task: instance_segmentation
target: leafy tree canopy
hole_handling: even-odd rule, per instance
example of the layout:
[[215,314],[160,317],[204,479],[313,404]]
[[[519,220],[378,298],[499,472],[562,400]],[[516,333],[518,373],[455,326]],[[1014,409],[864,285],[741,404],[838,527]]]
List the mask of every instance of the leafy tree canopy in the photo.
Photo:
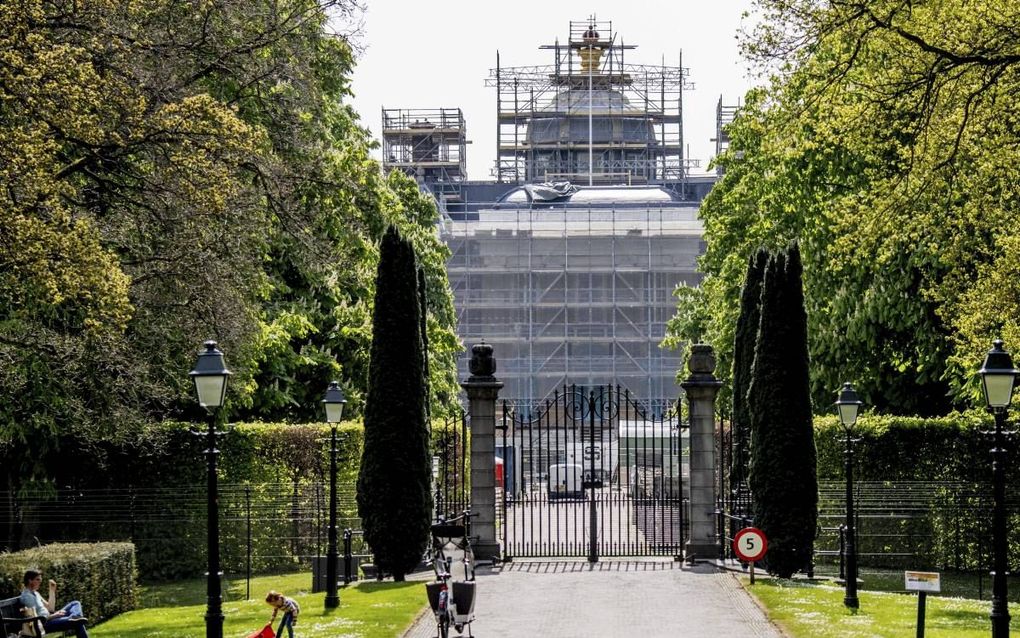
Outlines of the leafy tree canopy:
[[453,381],[454,320],[444,268],[445,249],[434,238],[435,205],[399,178],[386,178],[369,154],[373,142],[349,105],[351,71],[356,60],[349,39],[329,25],[356,24],[359,5],[352,0],[265,0],[206,3],[28,0],[0,5],[0,362],[0,450],[16,444],[40,461],[18,471],[24,476],[45,475],[44,458],[58,431],[76,430],[95,437],[120,436],[146,421],[197,416],[187,375],[201,340],[218,339],[232,371],[229,406],[233,417],[286,421],[321,419],[319,398],[331,378],[342,380],[353,414],[360,410],[366,388],[378,244],[387,225],[396,224],[413,240],[428,274],[434,388],[448,398]]
[[765,87],[751,91],[730,128],[731,146],[716,160],[725,173],[701,207],[709,250],[700,263],[705,274],[702,311],[687,310],[670,325],[674,339],[703,337],[717,347],[725,363],[730,354],[744,264],[751,251],[761,245],[776,248],[797,239],[802,249],[815,404],[824,407],[842,380],[854,380],[867,402],[886,412],[937,414],[974,399],[973,375],[993,334],[1020,345],[1020,272],[1017,161],[1020,96],[1020,42],[1013,36],[1020,6],[1007,0],[981,0],[975,2],[884,0],[758,0],[762,25],[744,41],[745,54],[772,73]]

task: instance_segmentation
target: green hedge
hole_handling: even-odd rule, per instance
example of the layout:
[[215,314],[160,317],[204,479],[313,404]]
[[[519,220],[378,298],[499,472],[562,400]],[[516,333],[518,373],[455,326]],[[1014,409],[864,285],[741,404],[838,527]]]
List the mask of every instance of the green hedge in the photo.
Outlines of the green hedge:
[[[152,426],[134,439],[86,446],[73,438],[61,440],[61,462],[52,464],[53,482],[46,486],[13,486],[24,524],[8,545],[27,544],[35,537],[51,540],[135,540],[140,575],[145,581],[201,577],[206,569],[206,476],[205,437],[192,435],[190,424],[166,423]],[[315,486],[328,485],[329,425],[252,423],[232,425],[218,441],[220,494],[222,567],[229,578],[245,573],[247,532],[243,485],[250,485],[253,518],[252,541],[252,567],[255,572],[285,570],[304,563],[318,551],[318,536],[324,535],[309,509]],[[355,517],[352,492],[361,454],[362,424],[348,421],[338,428],[338,453],[341,518]],[[55,492],[63,499],[82,495],[79,501],[59,504],[79,514],[88,498],[101,499],[93,514],[60,520],[39,515],[46,507],[53,507]],[[320,491],[317,496],[320,507],[326,495]]]
[[[926,512],[903,512],[892,496],[885,511],[878,502],[867,504],[873,513],[890,515],[860,518],[859,551],[885,553],[905,552],[913,555],[904,559],[917,569],[919,559],[931,567],[965,569],[987,569],[990,538],[991,502],[991,457],[992,439],[986,432],[994,428],[990,414],[977,410],[934,418],[863,415],[855,429],[855,481],[897,484],[897,496],[931,503]],[[835,415],[814,418],[819,479],[845,481],[844,459],[845,434]],[[1020,461],[1015,444],[1009,443],[1008,447],[1007,480],[1007,502],[1020,501]],[[1020,555],[1020,532],[1010,531],[1011,555]],[[1020,511],[1009,511],[1010,530],[1020,530]],[[863,559],[864,564],[895,566],[886,557]],[[909,494],[922,489],[924,494]]]
[[[855,426],[854,437],[861,440],[855,444],[855,478],[866,481],[990,481],[990,438],[980,433],[993,425],[990,415],[983,412],[971,411],[933,418],[863,415]],[[844,430],[835,415],[814,418],[819,479],[844,479]]]
[[[60,463],[52,463],[53,481],[48,485],[14,487],[19,511],[7,519],[25,521],[12,535],[23,546],[34,544],[33,536],[45,541],[130,540],[135,543],[139,573],[144,582],[201,577],[206,572],[206,476],[205,437],[192,435],[189,423],[155,424],[134,439],[87,446],[72,438],[62,439]],[[328,515],[329,425],[323,424],[248,423],[232,425],[218,441],[219,455],[221,565],[227,578],[243,577],[247,564],[247,523],[243,486],[249,486],[252,516],[252,570],[257,574],[308,566],[308,557],[324,550],[326,526],[310,509],[318,497],[319,511]],[[339,527],[358,527],[354,491],[363,443],[361,422],[342,422],[338,429]],[[459,418],[433,420],[433,452],[462,455],[466,448]],[[460,511],[469,482],[469,459],[441,475],[446,503]]]
[[57,601],[58,608],[72,600],[80,600],[85,614],[94,623],[134,609],[137,603],[135,580],[136,576],[135,549],[132,543],[56,543],[13,553],[0,553],[0,597],[6,598],[18,595],[22,588],[24,572],[28,569],[37,569],[43,573],[44,582],[40,590],[44,597],[48,595],[48,580],[52,579],[58,582]]
[[[243,495],[236,488],[242,484],[250,486],[252,515],[252,568],[255,573],[290,569],[307,563],[305,557],[317,553],[317,531],[309,511],[312,486],[328,484],[329,427],[324,424],[281,424],[255,423],[232,426],[220,440],[219,479],[221,486],[235,486],[231,496],[221,489],[221,516],[220,539],[223,570],[234,577],[245,572],[247,556],[247,529]],[[205,572],[206,503],[201,498],[186,508],[172,504],[181,516],[174,520],[154,516],[134,530],[139,542],[139,564],[145,579],[160,580],[199,576]],[[158,473],[136,476],[132,485],[143,488],[163,485],[195,487],[202,496],[206,489],[204,439],[189,434],[186,427],[174,424],[170,432],[171,438],[181,440],[168,448],[172,453],[144,464],[148,467],[159,465]],[[348,422],[338,427],[338,486],[341,494],[352,492],[361,456],[363,430],[360,423]],[[340,518],[357,517],[352,498],[340,498]],[[145,448],[143,443],[132,448]]]

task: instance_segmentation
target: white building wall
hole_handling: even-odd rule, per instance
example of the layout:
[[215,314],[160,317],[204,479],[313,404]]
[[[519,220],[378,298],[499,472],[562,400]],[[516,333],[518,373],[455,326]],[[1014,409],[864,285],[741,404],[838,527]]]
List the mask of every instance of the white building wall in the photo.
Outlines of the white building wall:
[[[446,221],[442,233],[452,252],[448,269],[459,319],[459,335],[467,347],[483,339],[493,345],[498,367],[497,376],[506,384],[500,396],[527,404],[544,399],[565,384],[586,385],[619,384],[640,401],[657,406],[675,401],[680,391],[674,380],[680,363],[677,353],[660,348],[667,320],[675,313],[674,288],[681,283],[697,284],[696,259],[700,253],[702,229],[695,203],[672,202],[641,207],[631,202],[619,209],[607,204],[585,208],[482,210],[475,221]],[[461,376],[467,376],[468,354],[461,358]]]

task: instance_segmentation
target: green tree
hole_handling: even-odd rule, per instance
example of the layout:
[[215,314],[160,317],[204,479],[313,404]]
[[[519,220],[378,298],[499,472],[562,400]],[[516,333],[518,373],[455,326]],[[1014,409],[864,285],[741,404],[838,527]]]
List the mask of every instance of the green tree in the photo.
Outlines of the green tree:
[[456,396],[454,311],[445,271],[445,248],[435,236],[436,206],[407,180],[385,176],[370,155],[373,142],[348,102],[355,57],[350,38],[334,30],[356,22],[360,4],[350,0],[226,0],[214,3],[26,1],[0,4],[0,359],[0,449],[12,494],[31,481],[50,481],[60,435],[75,435],[99,447],[111,439],[128,439],[149,421],[199,416],[187,375],[198,343],[211,336],[220,342],[235,374],[229,387],[228,419],[290,421],[321,420],[320,396],[329,379],[342,378],[354,416],[362,409],[368,384],[378,244],[388,225],[396,225],[414,244],[426,273],[433,395],[441,406]]
[[399,581],[418,564],[425,549],[429,531],[432,500],[430,489],[431,463],[426,415],[427,392],[421,328],[417,267],[413,246],[391,226],[382,239],[373,314],[373,336],[369,386],[364,419],[365,434],[363,455],[357,487],[357,502],[366,540],[372,548],[378,566]]
[[753,520],[770,541],[767,562],[768,571],[786,579],[811,562],[817,521],[817,500],[816,451],[814,447],[807,344],[807,321],[802,290],[802,270],[798,247],[794,244],[786,252],[773,255],[768,261],[762,285],[760,319],[747,402],[749,406],[752,444],[749,483],[753,498]]
[[740,313],[736,325],[733,364],[733,403],[731,427],[735,450],[730,477],[730,484],[734,489],[746,480],[750,435],[750,409],[747,398],[747,393],[750,383],[760,317],[761,295],[764,274],[769,255],[765,249],[760,249],[750,257],[740,299]]
[[[1008,284],[1020,273],[1020,262],[1012,248],[1017,234],[1017,164],[1015,158],[1018,50],[1015,39],[1005,37],[1019,13],[1015,3],[987,0],[967,4],[938,0],[914,3],[891,0],[843,0],[836,2],[761,0],[764,21],[745,42],[746,54],[774,73],[765,86],[750,93],[729,131],[733,144],[717,160],[726,172],[702,206],[708,250],[702,261],[707,339],[728,357],[744,260],[758,244],[775,248],[795,238],[803,248],[805,299],[809,315],[813,397],[827,399],[843,378],[855,378],[866,402],[884,412],[935,414],[968,404],[974,395],[973,372],[994,333],[1016,342],[1020,335],[1013,304],[1020,300]],[[678,337],[697,326],[677,322]]]
[[456,335],[457,321],[452,292],[446,270],[446,263],[450,256],[449,250],[436,231],[439,214],[434,199],[419,188],[416,183],[400,171],[391,171],[387,179],[388,186],[397,196],[401,232],[413,245],[425,278],[425,293],[427,305],[427,343],[430,355],[430,392],[432,413],[438,415],[446,414],[460,392],[456,371],[456,358],[462,347]]

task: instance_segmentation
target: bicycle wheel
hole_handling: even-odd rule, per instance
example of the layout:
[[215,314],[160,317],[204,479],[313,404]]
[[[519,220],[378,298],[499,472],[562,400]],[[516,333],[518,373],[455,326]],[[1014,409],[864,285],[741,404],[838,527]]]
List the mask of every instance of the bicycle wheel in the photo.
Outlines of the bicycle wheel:
[[444,615],[439,618],[438,628],[439,630],[439,638],[449,638],[449,615]]

